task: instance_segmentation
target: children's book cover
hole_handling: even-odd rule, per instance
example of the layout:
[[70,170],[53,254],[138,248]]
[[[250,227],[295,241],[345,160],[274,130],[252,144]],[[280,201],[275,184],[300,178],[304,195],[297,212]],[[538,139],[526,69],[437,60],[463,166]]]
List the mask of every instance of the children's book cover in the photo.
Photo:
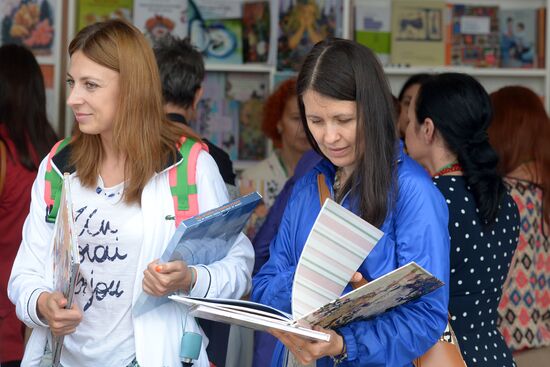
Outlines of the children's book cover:
[[447,46],[446,61],[447,65],[457,65],[481,67],[498,67],[500,60],[499,10],[499,6],[480,6],[456,4],[449,6],[452,12],[449,27],[449,42]]
[[316,43],[328,37],[342,37],[343,3],[341,0],[302,0],[298,1],[290,0],[280,0],[279,5],[279,27],[277,43],[277,66],[278,70],[291,70],[298,71],[306,55]]
[[133,13],[134,21],[134,25],[142,31],[150,42],[153,44],[168,34],[181,38],[187,37],[188,23],[187,17],[188,7],[188,0],[134,0],[134,9]]
[[267,62],[268,58],[270,34],[270,6],[268,1],[260,1],[258,2],[247,2],[243,4],[243,16],[242,20],[243,32],[243,56],[244,62]]
[[391,2],[383,0],[360,0],[355,3],[355,40],[359,43],[368,47],[374,51],[378,56],[383,65],[389,64],[390,59],[391,41]]
[[536,32],[537,22],[537,9],[501,9],[499,14],[500,30],[500,66],[504,68],[534,68],[537,60],[537,36]]
[[439,66],[444,64],[444,54],[445,48],[443,26],[443,21],[445,6],[444,1],[414,1],[397,0],[392,1],[391,56],[391,64],[410,66]]
[[98,22],[105,21],[111,19],[123,19],[132,22],[133,0],[79,0],[77,12],[77,31],[88,25]]

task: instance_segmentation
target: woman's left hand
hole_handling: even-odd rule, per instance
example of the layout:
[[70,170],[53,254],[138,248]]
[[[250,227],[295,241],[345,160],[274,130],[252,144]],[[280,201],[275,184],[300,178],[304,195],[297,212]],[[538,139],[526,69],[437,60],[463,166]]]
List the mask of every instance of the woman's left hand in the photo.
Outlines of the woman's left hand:
[[157,259],[155,261],[149,263],[144,273],[143,283],[143,288],[146,293],[155,296],[163,296],[181,290],[188,292],[192,287],[191,281],[194,277],[190,274],[196,270],[188,267],[186,263],[180,260],[168,262],[169,263],[159,264]]
[[291,333],[282,332],[282,331],[274,329],[269,330],[270,335],[271,334],[281,341],[300,363],[306,365],[326,356],[338,356],[344,351],[344,338],[334,331],[316,326],[312,328],[314,330],[330,334],[330,339],[328,342],[320,341],[314,341],[306,339]]

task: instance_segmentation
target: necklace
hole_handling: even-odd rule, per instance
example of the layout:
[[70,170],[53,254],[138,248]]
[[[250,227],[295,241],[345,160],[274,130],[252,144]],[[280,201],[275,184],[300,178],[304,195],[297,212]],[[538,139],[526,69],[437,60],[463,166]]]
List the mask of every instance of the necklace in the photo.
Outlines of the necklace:
[[462,166],[456,161],[454,161],[442,167],[434,174],[431,176],[433,177],[445,175],[449,173],[456,172],[461,172],[462,170]]
[[333,186],[333,191],[334,189],[335,195],[341,188],[342,184],[341,180],[342,181],[341,177],[342,175],[342,170],[341,168],[337,168],[335,175]]

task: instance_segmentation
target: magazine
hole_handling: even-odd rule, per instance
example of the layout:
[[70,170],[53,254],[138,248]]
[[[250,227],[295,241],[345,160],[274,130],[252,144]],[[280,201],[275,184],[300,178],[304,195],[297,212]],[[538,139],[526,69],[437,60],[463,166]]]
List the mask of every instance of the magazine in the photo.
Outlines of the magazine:
[[321,307],[308,313],[297,319],[290,315],[270,307],[253,302],[238,300],[196,298],[177,295],[168,296],[172,300],[184,304],[190,307],[189,311],[192,316],[220,322],[234,324],[258,330],[276,329],[305,337],[312,340],[329,341],[329,334],[310,329],[315,326],[332,329],[336,328],[358,319],[367,319],[387,311],[395,307],[423,296],[442,286],[442,282],[413,261],[336,299]]
[[[238,198],[221,206],[183,221],[179,225],[158,262],[163,263],[176,260],[183,260],[188,265],[202,264],[207,265],[224,258],[230,250],[251,214],[261,200],[261,196],[256,191],[247,195]],[[167,297],[156,297],[141,293],[134,306],[134,315],[138,316],[168,301]]]
[[[78,244],[74,224],[74,217],[72,205],[69,174],[65,172],[63,179],[60,204],[54,228],[54,235],[52,242],[54,259],[53,266],[53,284],[54,290],[62,293],[67,300],[67,309],[72,307],[74,292],[79,272],[80,260]],[[52,334],[52,340],[53,366],[59,366],[64,336],[54,337]]]
[[[353,275],[383,235],[380,230],[328,198],[324,204],[310,232],[298,263],[294,277],[292,297],[292,316],[271,307],[248,301],[195,298],[186,296],[174,295],[168,298],[191,307],[189,313],[200,318],[239,325],[259,330],[277,329],[303,336],[310,339],[328,341],[328,334],[312,330],[311,327],[336,328],[357,319],[364,319],[372,317],[431,292],[444,285],[441,281],[413,261],[346,294],[341,296]],[[338,253],[338,257],[324,255]]]

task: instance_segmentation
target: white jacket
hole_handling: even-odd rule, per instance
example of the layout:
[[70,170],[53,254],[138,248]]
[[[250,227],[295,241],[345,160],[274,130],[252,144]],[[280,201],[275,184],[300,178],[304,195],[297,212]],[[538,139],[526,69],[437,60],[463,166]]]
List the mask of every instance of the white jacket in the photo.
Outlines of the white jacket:
[[[26,325],[34,329],[26,348],[22,366],[38,366],[47,340],[50,336],[49,328],[37,316],[36,305],[38,297],[42,291],[51,291],[53,286],[51,239],[53,235],[53,224],[45,222],[46,205],[44,198],[45,174],[47,159],[43,159],[37,177],[33,185],[31,208],[23,228],[23,239],[14,264],[8,286],[8,296],[16,306],[17,315]],[[174,302],[168,302],[153,310],[133,319],[136,358],[141,367],[181,367],[179,358],[180,342],[182,334],[182,307]],[[143,242],[133,290],[133,304],[142,292],[143,271],[150,262],[160,257],[164,249],[175,230],[174,220],[166,220],[166,215],[174,215],[174,208],[168,180],[168,167],[150,180],[143,190],[141,202],[143,222],[147,224],[143,229]],[[204,267],[200,266],[196,267],[198,273],[196,284],[190,295],[201,297],[239,298],[249,291],[254,258],[254,251],[248,238],[241,234],[227,256],[222,260]],[[216,164],[210,155],[203,151],[198,156],[196,181],[198,191],[199,211],[203,212],[221,205],[228,201],[227,191]],[[205,349],[208,342],[204,337],[201,355],[194,366],[200,367],[209,365]],[[186,331],[201,332],[193,318],[187,318]],[[74,172],[71,176],[71,185],[79,185]]]

